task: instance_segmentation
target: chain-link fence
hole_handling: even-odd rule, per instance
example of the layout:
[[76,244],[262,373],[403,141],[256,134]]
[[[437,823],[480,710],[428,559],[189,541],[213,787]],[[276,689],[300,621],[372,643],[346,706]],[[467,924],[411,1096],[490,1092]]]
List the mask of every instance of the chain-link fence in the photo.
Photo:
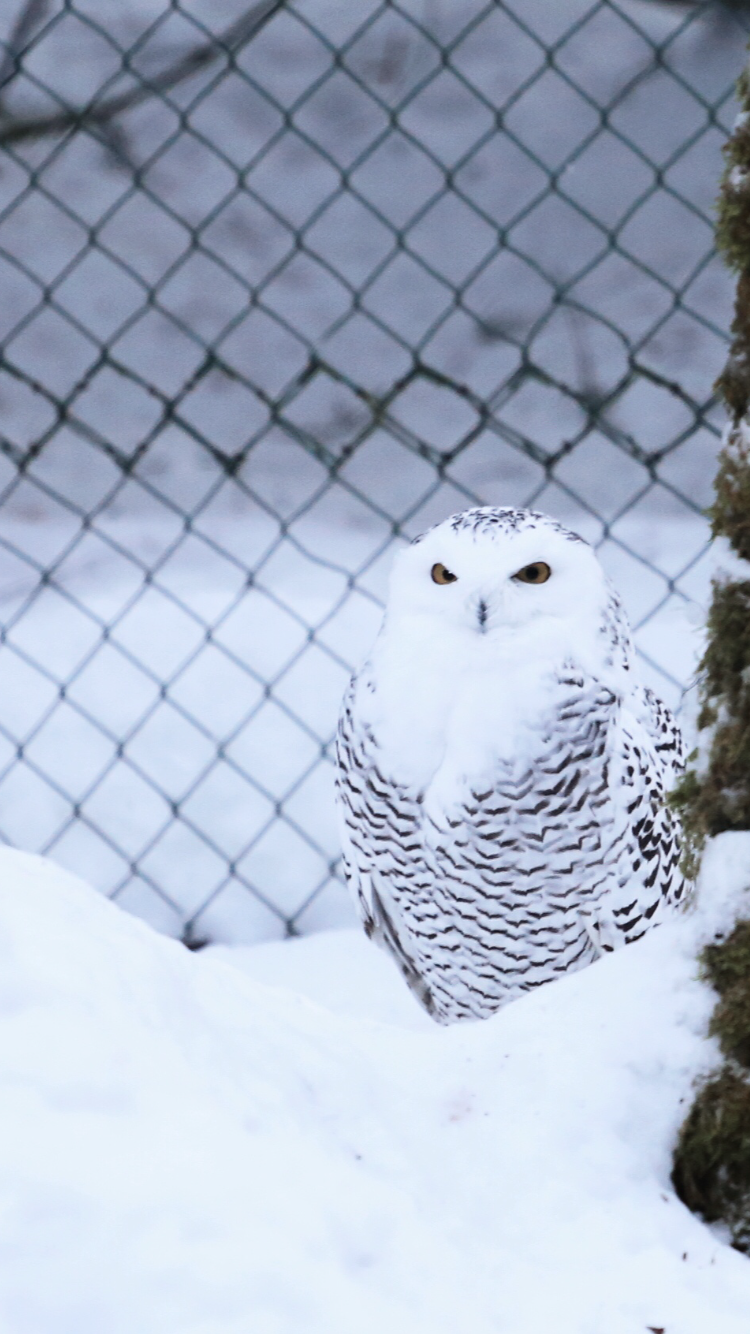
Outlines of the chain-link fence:
[[694,604],[705,592],[706,506],[720,421],[711,394],[730,322],[731,283],[712,253],[712,204],[748,27],[741,8],[631,0],[299,0],[245,5],[233,0],[20,0],[6,24],[0,71],[0,431],[0,584],[4,646],[0,658],[0,835],[14,844],[46,852],[189,944],[205,937],[254,939],[346,920],[346,896],[337,880],[330,740],[347,672],[376,632],[390,546],[467,503],[524,503],[548,510],[592,538],[629,604],[647,674],[673,703],[692,665]]

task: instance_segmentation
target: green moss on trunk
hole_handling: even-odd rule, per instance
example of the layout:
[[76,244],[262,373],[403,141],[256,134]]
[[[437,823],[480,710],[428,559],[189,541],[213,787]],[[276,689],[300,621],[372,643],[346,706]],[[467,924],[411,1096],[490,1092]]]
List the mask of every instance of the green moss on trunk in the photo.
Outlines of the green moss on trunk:
[[717,941],[706,947],[701,956],[702,974],[722,997],[737,984],[750,976],[750,921],[740,921],[735,926],[732,932],[725,940]]
[[700,729],[712,728],[709,762],[706,772],[699,774],[690,767],[672,794],[671,801],[682,817],[687,853],[695,864],[706,838],[730,829],[750,830],[750,581],[715,584],[708,619],[708,645],[700,666],[701,688],[701,707],[697,723]]
[[[722,1220],[729,1226],[735,1247],[750,1254],[750,922],[740,922],[727,939],[711,945],[702,956],[703,973],[721,995],[709,1025],[726,1058],[724,1066],[701,1087],[681,1131],[674,1155],[673,1184],[684,1202],[708,1221]],[[686,869],[695,874],[706,838],[728,830],[750,830],[750,580],[741,576],[715,580],[707,627],[707,646],[700,668],[700,711],[697,724],[703,736],[700,768],[693,762],[670,799],[682,818],[686,848]],[[742,113],[726,149],[727,164],[718,201],[717,244],[738,277],[730,356],[716,384],[730,414],[730,425],[719,459],[711,517],[713,536],[726,538],[736,556],[750,562],[750,73],[744,71],[737,88]]]
[[734,1246],[745,1252],[750,1251],[750,1085],[728,1066],[702,1086],[681,1131],[674,1157],[672,1181],[678,1195],[691,1210],[702,1215],[707,1222],[723,1221],[729,1226]]
[[710,1026],[711,1034],[717,1037],[725,1055],[750,1071],[750,921],[739,921],[727,939],[713,943],[705,949],[701,957],[702,973],[718,992],[721,999],[714,1011]]
[[[680,815],[685,835],[685,862],[688,873],[695,875],[706,838],[728,829],[750,829],[750,582],[720,580],[715,583],[708,623],[708,647],[700,668],[701,709],[698,721],[699,730],[709,731],[708,764],[699,771],[690,767],[671,798]],[[738,557],[750,561],[750,292],[750,76],[746,70],[738,81],[738,94],[743,113],[726,148],[727,163],[718,201],[717,243],[730,265],[738,271],[732,344],[727,365],[715,384],[730,413],[731,425],[720,455],[711,514],[713,537],[725,537]]]

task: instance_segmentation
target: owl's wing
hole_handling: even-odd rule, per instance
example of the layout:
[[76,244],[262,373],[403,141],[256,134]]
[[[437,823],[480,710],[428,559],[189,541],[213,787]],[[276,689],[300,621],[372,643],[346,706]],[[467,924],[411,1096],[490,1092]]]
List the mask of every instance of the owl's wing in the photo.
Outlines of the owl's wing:
[[609,894],[600,906],[600,915],[593,927],[600,947],[607,951],[640,938],[660,915],[664,906],[676,904],[685,896],[687,885],[680,869],[680,822],[667,803],[668,794],[684,768],[684,750],[680,730],[671,712],[649,689],[639,688],[621,709],[615,728],[611,778],[615,811],[616,871]]
[[343,701],[337,735],[337,802],[346,879],[367,935],[391,954],[410,988],[427,1011],[434,1016],[436,1007],[413,950],[407,948],[398,928],[397,914],[388,901],[387,887],[388,869],[394,858],[403,858],[403,844],[413,838],[419,819],[418,801],[383,775],[378,765],[378,744],[367,718],[366,699],[371,687],[364,672],[352,680]]
[[369,804],[367,794],[371,754],[375,744],[357,703],[358,681],[355,675],[350,681],[341,706],[336,739],[336,799],[345,878],[368,936],[374,936],[376,924],[371,879],[367,866],[366,833],[365,823]]

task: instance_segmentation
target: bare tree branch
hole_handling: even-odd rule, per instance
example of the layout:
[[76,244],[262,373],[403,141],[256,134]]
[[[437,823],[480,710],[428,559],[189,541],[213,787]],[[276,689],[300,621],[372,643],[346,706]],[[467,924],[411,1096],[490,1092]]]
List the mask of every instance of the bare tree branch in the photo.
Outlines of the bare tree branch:
[[[212,64],[223,55],[235,56],[255,35],[273,15],[285,6],[287,0],[260,0],[251,9],[222,32],[191,48],[172,65],[150,78],[141,74],[133,75],[140,81],[133,88],[98,102],[94,99],[84,107],[63,109],[49,115],[12,119],[0,119],[0,145],[7,145],[30,139],[60,134],[88,126],[100,126],[113,118],[170,89]],[[47,4],[47,0],[29,0],[29,5]]]
[[19,72],[21,67],[21,58],[25,52],[26,44],[32,33],[44,17],[49,7],[50,0],[27,0],[20,10],[5,46],[5,50],[0,63],[0,91],[6,87]]

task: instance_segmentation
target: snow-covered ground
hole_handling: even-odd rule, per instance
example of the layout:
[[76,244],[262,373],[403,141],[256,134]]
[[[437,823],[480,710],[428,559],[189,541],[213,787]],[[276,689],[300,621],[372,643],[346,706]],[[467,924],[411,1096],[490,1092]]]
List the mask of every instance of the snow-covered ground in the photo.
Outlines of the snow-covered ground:
[[419,1012],[390,963],[358,934],[331,931],[293,943],[187,952],[49,863],[15,851],[0,852],[0,1120],[0,1327],[7,1334],[412,1334],[643,1334],[651,1327],[672,1334],[746,1334],[750,1304],[750,1263],[683,1208],[669,1185],[670,1150],[696,1078],[718,1059],[705,1031],[714,996],[696,977],[696,945],[750,904],[750,837],[724,834],[711,848],[704,866],[704,904],[633,946],[509,1006],[487,1022],[440,1030]]
[[[747,15],[643,0],[522,0],[492,6],[483,0],[290,0],[228,69],[219,62],[118,119],[115,138],[81,134],[14,143],[0,159],[0,574],[0,838],[50,855],[165,931],[239,941],[278,937],[290,918],[301,932],[349,921],[347,900],[331,869],[336,857],[328,747],[347,670],[363,656],[377,623],[396,522],[408,536],[469,502],[536,504],[596,541],[633,618],[648,680],[674,705],[692,672],[708,574],[704,551],[719,414],[695,415],[724,359],[733,281],[712,253],[712,204],[733,109],[731,87],[744,59]],[[246,0],[51,0],[21,74],[2,91],[7,116],[37,115],[128,88],[121,60],[148,77],[247,9]],[[377,398],[411,367],[414,349],[424,364],[480,396],[492,411],[482,431],[470,400],[419,373],[382,411],[340,379]],[[544,462],[571,439],[579,442],[546,472]],[[228,474],[215,453],[245,458]]]

